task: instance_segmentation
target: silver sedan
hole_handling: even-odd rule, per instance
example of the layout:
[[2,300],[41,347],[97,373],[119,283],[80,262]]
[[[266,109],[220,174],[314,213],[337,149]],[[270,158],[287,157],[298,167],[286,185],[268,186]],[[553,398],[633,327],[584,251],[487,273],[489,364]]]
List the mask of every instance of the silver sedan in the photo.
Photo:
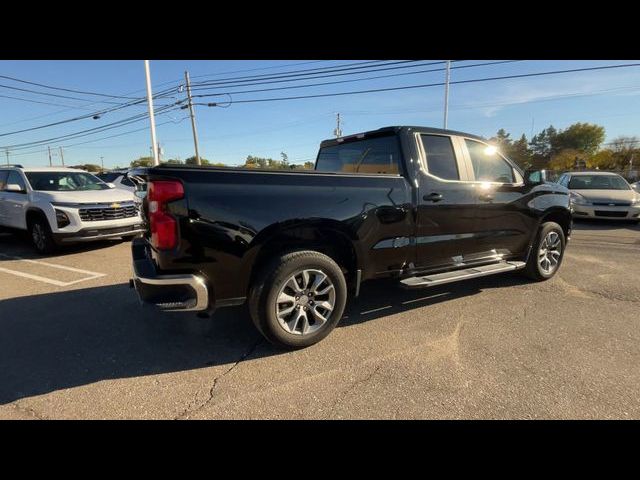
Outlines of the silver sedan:
[[585,218],[615,220],[632,220],[640,223],[640,193],[633,189],[625,179],[616,173],[595,171],[597,172],[570,172],[563,174],[557,182],[570,189],[571,201],[574,212],[574,218]]

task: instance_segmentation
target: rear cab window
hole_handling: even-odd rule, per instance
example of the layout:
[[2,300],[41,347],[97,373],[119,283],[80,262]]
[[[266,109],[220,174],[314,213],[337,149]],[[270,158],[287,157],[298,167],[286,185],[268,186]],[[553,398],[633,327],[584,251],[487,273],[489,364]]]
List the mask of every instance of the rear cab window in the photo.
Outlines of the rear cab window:
[[392,174],[397,175],[401,174],[401,153],[399,141],[396,135],[387,136],[346,142],[321,148],[317,158],[315,170],[323,172],[353,173],[360,174]]
[[421,134],[420,136],[425,154],[426,164],[428,173],[441,179],[448,180],[460,180],[460,174],[456,157],[451,137],[439,135]]

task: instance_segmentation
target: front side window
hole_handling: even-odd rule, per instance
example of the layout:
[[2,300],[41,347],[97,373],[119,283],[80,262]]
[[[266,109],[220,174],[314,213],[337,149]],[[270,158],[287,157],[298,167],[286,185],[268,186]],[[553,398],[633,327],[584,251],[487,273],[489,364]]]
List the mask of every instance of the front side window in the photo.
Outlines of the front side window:
[[19,173],[15,171],[10,171],[8,177],[6,181],[6,185],[12,184],[19,185],[21,189],[21,190],[26,191],[26,188],[25,183],[23,179]]
[[107,184],[95,176],[91,174],[83,172],[27,172],[26,175],[29,182],[34,190],[47,191],[75,191],[98,190],[105,190],[109,188]]
[[503,183],[514,183],[514,176],[513,169],[502,156],[498,153],[496,148],[488,145],[481,142],[465,139],[465,142],[469,153],[475,176],[476,181]]
[[0,171],[0,191],[4,190],[5,187],[7,182],[7,176],[8,178],[9,171],[3,170],[5,171]]
[[456,158],[451,140],[449,136],[429,135],[420,135],[426,156],[427,169],[430,174],[446,180],[459,180],[460,178]]
[[350,142],[321,148],[316,163],[316,171],[374,174],[400,174],[400,151],[397,136],[387,136]]

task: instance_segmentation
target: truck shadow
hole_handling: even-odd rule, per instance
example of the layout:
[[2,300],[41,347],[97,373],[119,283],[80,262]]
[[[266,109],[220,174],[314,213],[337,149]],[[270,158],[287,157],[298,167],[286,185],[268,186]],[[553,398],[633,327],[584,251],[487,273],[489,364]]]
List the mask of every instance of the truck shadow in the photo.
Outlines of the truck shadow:
[[25,234],[17,233],[0,233],[0,251],[8,255],[16,255],[25,258],[37,260],[44,260],[67,255],[76,254],[114,246],[125,241],[115,239],[72,244],[59,246],[53,254],[45,255],[40,254],[33,248]]
[[[188,370],[236,362],[252,351],[251,359],[285,353],[266,343],[253,327],[246,307],[221,309],[211,319],[201,319],[192,314],[161,314],[150,308],[141,307],[126,283],[0,300],[0,404],[5,404],[19,399],[89,384],[103,380],[134,377]],[[518,278],[508,275],[459,284],[446,285],[428,290],[409,291],[400,289],[394,281],[369,282],[360,297],[351,302],[341,324],[342,328],[383,317],[390,314],[478,293],[484,288],[504,287],[520,283]]]

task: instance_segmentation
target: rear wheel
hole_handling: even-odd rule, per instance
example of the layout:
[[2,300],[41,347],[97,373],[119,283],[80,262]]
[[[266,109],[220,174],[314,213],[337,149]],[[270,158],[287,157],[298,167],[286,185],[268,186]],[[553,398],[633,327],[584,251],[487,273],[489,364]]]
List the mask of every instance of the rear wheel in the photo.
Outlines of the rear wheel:
[[554,222],[545,222],[541,227],[539,231],[523,273],[530,278],[537,281],[543,281],[552,278],[558,270],[561,264],[563,258],[566,242],[563,230],[561,226]]
[[333,330],[342,316],[347,299],[347,285],[341,269],[330,257],[315,251],[295,251],[284,255],[260,272],[250,291],[249,306],[252,319],[257,328],[269,341],[278,346],[288,348],[303,348],[319,342]]
[[53,239],[52,233],[47,220],[42,217],[34,217],[29,223],[29,233],[30,239],[35,249],[42,254],[48,254],[54,252],[56,248],[56,245]]

